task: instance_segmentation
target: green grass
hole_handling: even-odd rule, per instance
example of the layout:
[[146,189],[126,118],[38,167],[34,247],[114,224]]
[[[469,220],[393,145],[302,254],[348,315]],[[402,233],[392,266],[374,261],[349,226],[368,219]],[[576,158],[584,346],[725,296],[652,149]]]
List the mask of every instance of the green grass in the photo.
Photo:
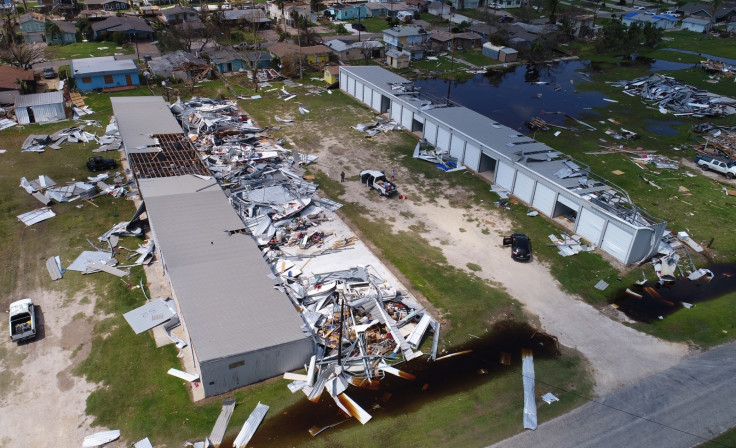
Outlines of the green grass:
[[[371,17],[369,18],[363,18],[359,21],[366,27],[366,32],[373,33],[382,33],[382,31],[390,28],[385,18],[379,17]],[[350,19],[345,21],[349,23],[358,23],[358,19]],[[345,27],[349,29],[351,27],[347,26]]]
[[[50,45],[46,47],[47,59],[51,60],[58,59],[66,59],[83,58],[105,56],[111,56],[116,53],[131,54],[135,52],[135,48],[125,44],[122,49],[118,49],[119,46],[114,42],[104,41],[102,42],[79,42],[67,45]],[[99,49],[103,47],[108,47],[104,49]]]
[[697,445],[698,448],[715,448],[732,447],[736,446],[736,427],[731,429],[703,444]]

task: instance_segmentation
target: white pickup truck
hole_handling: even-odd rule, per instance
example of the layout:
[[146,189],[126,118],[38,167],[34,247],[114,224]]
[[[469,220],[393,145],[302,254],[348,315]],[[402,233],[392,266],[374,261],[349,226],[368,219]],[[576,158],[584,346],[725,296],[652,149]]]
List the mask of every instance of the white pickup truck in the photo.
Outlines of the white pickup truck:
[[34,338],[36,335],[36,329],[35,310],[31,298],[26,298],[10,304],[9,313],[10,335],[11,341],[16,342]]
[[712,170],[724,174],[727,178],[732,179],[736,176],[736,164],[728,160],[727,160],[704,155],[696,157],[696,163],[704,170]]

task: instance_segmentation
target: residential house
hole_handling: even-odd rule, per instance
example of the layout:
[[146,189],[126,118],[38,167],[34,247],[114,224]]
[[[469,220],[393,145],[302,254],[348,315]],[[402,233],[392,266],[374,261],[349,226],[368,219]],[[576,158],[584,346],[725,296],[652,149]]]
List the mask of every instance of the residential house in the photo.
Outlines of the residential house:
[[383,40],[386,46],[387,50],[393,49],[401,51],[404,50],[408,51],[413,59],[421,60],[424,56],[424,52],[429,46],[430,34],[420,26],[400,26],[383,30]]
[[332,39],[324,44],[331,49],[332,53],[336,55],[339,60],[344,62],[358,60],[368,58],[377,58],[381,57],[381,52],[383,45],[381,42],[373,40],[367,40],[360,42],[350,40],[338,39]]
[[707,4],[701,3],[686,3],[676,8],[675,12],[685,17],[689,17],[693,16],[699,18],[712,18],[711,6]]
[[669,14],[649,15],[634,11],[623,16],[621,22],[625,25],[630,26],[635,23],[643,26],[649,23],[658,28],[665,29],[671,29],[676,27],[679,20],[679,18]]
[[370,1],[365,4],[367,15],[367,17],[388,17],[388,9],[384,3],[377,1]]
[[518,56],[518,51],[512,48],[503,46],[496,46],[489,42],[482,45],[482,54],[489,57],[504,63],[517,61]]
[[123,32],[127,34],[131,40],[152,40],[154,36],[154,30],[144,19],[132,16],[124,16],[122,17],[109,17],[101,21],[92,23],[93,35],[93,39],[97,40],[106,38],[114,32]]
[[53,31],[49,30],[46,31],[46,42],[50,44],[57,44],[64,45],[77,42],[77,33],[76,22],[62,21],[48,21],[51,23],[55,24],[58,29]]
[[488,0],[488,7],[494,9],[501,9],[518,8],[522,6],[522,0]]
[[140,84],[138,69],[134,61],[129,59],[122,60],[118,60],[113,56],[108,56],[104,57],[99,57],[80,59],[72,59],[70,69],[78,91],[88,91],[98,89],[118,89],[127,87],[131,88],[136,85]]
[[715,12],[714,17],[716,23],[727,23],[733,21],[736,17],[736,4],[732,3],[723,3],[719,9]]
[[[184,64],[188,63],[202,66],[209,65],[206,61],[197,57],[193,54],[182,50],[179,50],[174,52],[163,54],[160,59],[154,59],[147,62],[150,71],[153,76],[163,78],[174,78],[183,81],[189,81],[194,74],[185,70],[177,70]],[[198,69],[195,74],[200,72]]]
[[87,10],[99,10],[112,11],[125,10],[130,8],[130,5],[126,1],[118,0],[84,0]]
[[339,66],[327,66],[324,70],[324,79],[326,83],[330,86],[336,85],[339,81]]
[[335,3],[331,5],[331,6],[324,10],[324,15],[339,20],[360,19],[369,17],[370,12],[365,4],[357,4]]
[[404,1],[393,1],[384,3],[387,10],[387,17],[398,17],[400,12],[408,13],[412,15],[416,12],[418,12],[417,7],[409,4]]
[[481,36],[482,42],[484,43],[489,41],[491,35],[496,35],[499,31],[499,27],[497,26],[484,23],[480,23],[476,24],[472,24],[469,28],[468,26],[468,31],[471,31]]
[[236,72],[242,70],[248,70],[252,69],[252,64],[255,64],[256,68],[264,68],[269,67],[272,57],[270,53],[266,50],[260,51],[240,52],[230,47],[224,48],[208,53],[211,61],[215,66],[219,73],[223,73]]
[[412,7],[416,10],[421,13],[426,13],[428,12],[428,8],[431,2],[427,0],[405,0],[406,4]]
[[43,42],[45,38],[45,24],[46,20],[44,15],[36,12],[30,12],[20,16],[19,23],[24,40],[27,43],[34,43]]
[[477,9],[479,6],[479,0],[449,0],[450,5],[457,10],[472,9]]
[[311,10],[309,2],[294,1],[290,2],[284,2],[284,17],[282,17],[282,12],[277,3],[269,0],[268,5],[268,11],[269,15],[276,23],[281,24],[284,18],[287,26],[293,27],[294,25],[291,13],[296,12],[299,17],[305,17],[309,20],[311,20]]
[[683,29],[685,29],[699,33],[705,33],[711,30],[711,20],[707,19],[703,19],[696,17],[692,16],[686,18],[682,20],[681,27]]
[[161,22],[167,25],[184,23],[185,22],[197,22],[201,20],[198,13],[194,8],[177,5],[170,8],[161,9],[159,19]]
[[331,52],[330,48],[324,45],[305,46],[299,47],[298,45],[286,42],[279,42],[269,47],[269,50],[274,57],[281,59],[287,56],[301,54],[302,57],[308,62],[315,65],[325,65],[328,63]]
[[231,26],[251,26],[255,25],[260,29],[265,29],[271,24],[271,20],[267,15],[267,11],[257,8],[252,9],[236,9],[220,11],[220,15],[224,24]]
[[7,65],[0,65],[0,105],[14,104],[15,97],[19,95],[24,91],[34,90],[35,84],[35,78],[32,70],[26,70],[18,67]]
[[557,25],[562,26],[562,22],[565,17],[571,25],[573,29],[573,33],[575,37],[588,37],[581,35],[581,31],[588,30],[593,30],[595,23],[596,16],[593,14],[569,14],[562,16],[558,17]]
[[470,32],[454,33],[443,30],[433,30],[430,35],[430,47],[436,51],[449,51],[454,49],[458,50],[475,48],[481,46],[481,37],[478,33]]
[[399,69],[408,68],[410,62],[411,56],[408,51],[400,51],[396,49],[391,49],[386,52],[386,64],[391,67],[395,69]]
[[15,113],[19,124],[24,124],[41,123],[62,120],[66,119],[66,115],[65,102],[63,92],[59,91],[51,92],[16,96],[15,107]]
[[443,17],[446,15],[450,14],[451,10],[451,6],[443,2],[431,2],[428,7],[428,13],[434,15],[438,17]]
[[538,40],[551,31],[555,27],[550,27],[520,23],[515,23],[506,25],[499,29],[499,33],[505,34],[507,36],[510,46],[517,49],[530,47],[532,43]]

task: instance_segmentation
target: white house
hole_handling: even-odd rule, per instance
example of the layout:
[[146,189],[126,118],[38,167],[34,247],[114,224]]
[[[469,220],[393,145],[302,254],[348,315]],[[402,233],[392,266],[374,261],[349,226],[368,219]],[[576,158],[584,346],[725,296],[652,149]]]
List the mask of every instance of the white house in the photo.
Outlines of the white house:
[[683,19],[681,26],[682,30],[688,30],[700,33],[705,33],[709,31],[711,27],[711,21],[707,19],[703,19],[692,16]]

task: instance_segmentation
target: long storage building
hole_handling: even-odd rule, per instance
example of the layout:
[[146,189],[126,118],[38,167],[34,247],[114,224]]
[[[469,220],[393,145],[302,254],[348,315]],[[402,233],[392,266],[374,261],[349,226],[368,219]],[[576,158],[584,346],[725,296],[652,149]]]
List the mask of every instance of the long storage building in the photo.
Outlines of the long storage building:
[[476,112],[453,103],[432,98],[418,92],[410,81],[385,69],[375,66],[341,66],[339,84],[341,90],[381,114],[386,114],[403,128],[426,140],[439,151],[447,152],[461,164],[488,179],[499,187],[506,190],[547,217],[554,218],[562,216],[569,218],[571,230],[625,264],[637,263],[655,254],[666,227],[666,222],[653,217],[633,204],[625,191],[603,178],[595,175],[587,166],[556,150]]
[[154,240],[174,297],[180,319],[206,396],[217,395],[303,366],[312,352],[312,340],[301,330],[302,318],[285,294],[274,289],[275,282],[268,277],[271,272],[252,238],[241,232],[244,225],[231,206],[225,194],[200,160],[162,97],[112,97],[111,101],[127,155],[144,201]]

